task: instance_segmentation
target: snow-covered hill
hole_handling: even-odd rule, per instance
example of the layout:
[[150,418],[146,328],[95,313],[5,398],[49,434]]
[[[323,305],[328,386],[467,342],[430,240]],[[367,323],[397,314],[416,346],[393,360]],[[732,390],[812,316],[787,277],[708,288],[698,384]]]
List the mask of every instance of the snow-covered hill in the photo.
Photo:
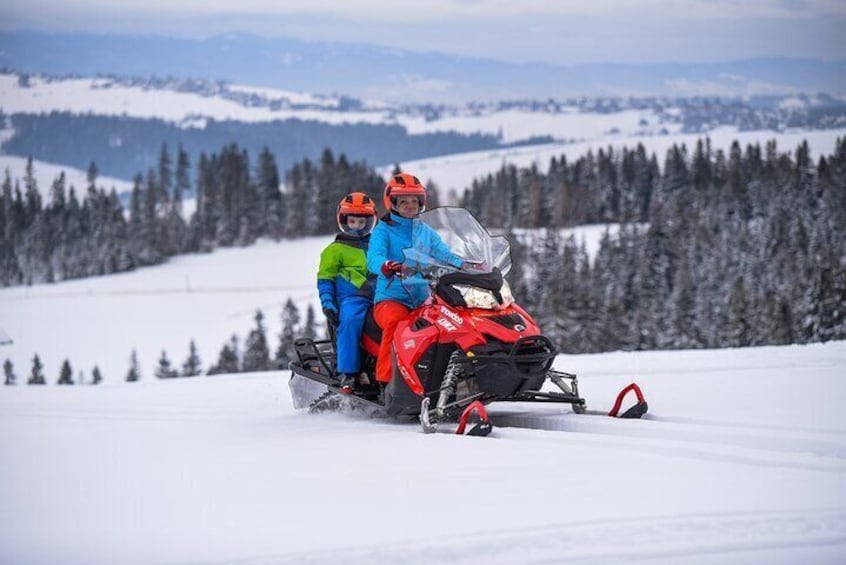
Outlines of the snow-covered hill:
[[551,112],[523,109],[497,111],[493,108],[457,108],[436,119],[423,115],[420,108],[388,106],[379,102],[366,103],[360,110],[341,109],[339,98],[240,85],[217,85],[214,92],[180,90],[164,86],[136,85],[105,78],[69,78],[29,77],[22,83],[20,75],[0,73],[0,108],[7,114],[21,113],[44,114],[54,111],[147,119],[157,118],[187,128],[204,128],[207,120],[231,120],[249,123],[291,119],[312,120],[335,125],[360,123],[401,125],[411,134],[454,131],[464,133],[501,134],[503,143],[525,140],[535,136],[549,136],[555,139],[592,138],[611,131],[632,134],[671,133],[680,130],[681,124],[669,122],[654,110],[632,110],[584,112],[574,105]]
[[[151,84],[108,78],[57,78],[0,74],[0,109],[9,115],[17,112],[42,114],[54,111],[147,119],[158,118],[185,128],[204,128],[208,120],[232,120],[248,123],[295,118],[335,124],[393,124],[402,126],[410,135],[452,132],[498,136],[504,144],[541,137],[558,141],[554,142],[472,152],[404,162],[403,167],[435,182],[443,189],[461,191],[469,186],[473,179],[496,171],[504,162],[524,167],[534,162],[544,171],[550,158],[564,155],[573,160],[592,150],[643,144],[661,159],[669,146],[685,143],[691,149],[699,138],[709,137],[715,149],[727,150],[732,141],[763,143],[774,138],[782,150],[792,150],[803,140],[808,140],[815,157],[833,151],[836,138],[846,136],[846,126],[825,129],[789,128],[740,131],[737,126],[720,126],[719,116],[698,116],[704,121],[696,133],[683,133],[684,113],[702,110],[693,106],[684,110],[665,101],[639,108],[590,106],[583,99],[581,105],[515,103],[504,107],[494,104],[450,107],[394,106],[373,102],[352,109],[343,107],[341,98],[222,83],[208,83],[209,91],[177,81]],[[784,110],[800,114],[820,102],[814,98],[796,97],[783,99]],[[38,184],[46,191],[62,165],[37,162],[36,169],[43,178]],[[14,178],[22,176],[22,158],[0,156],[0,168],[9,168]],[[130,182],[102,178],[100,184],[126,190]],[[0,142],[15,135],[8,123],[0,135]],[[381,171],[385,175],[395,163],[389,163]],[[737,108],[728,104],[725,112],[737,112]],[[81,175],[64,167],[74,179]]]
[[[698,139],[709,138],[714,151],[721,150],[727,153],[733,142],[738,141],[744,149],[747,144],[762,144],[775,139],[779,151],[792,152],[803,141],[807,141],[814,159],[833,153],[837,138],[846,137],[846,128],[810,131],[775,132],[762,130],[740,132],[735,127],[720,127],[704,134],[677,134],[654,136],[611,134],[599,135],[589,140],[569,143],[554,143],[466,153],[406,162],[403,167],[425,179],[433,180],[445,196],[451,189],[457,191],[459,197],[464,189],[470,187],[473,180],[497,172],[504,164],[527,168],[535,163],[540,171],[546,171],[552,158],[558,159],[564,154],[569,162],[582,157],[589,151],[597,152],[601,149],[605,151],[610,147],[618,151],[625,147],[631,150],[641,143],[649,154],[656,154],[660,167],[668,149],[675,145],[686,145],[689,152],[694,151]],[[387,166],[380,169],[382,175],[388,175],[393,167]]]
[[170,382],[108,383],[99,387],[0,387],[0,497],[4,524],[0,531],[0,561],[7,563],[241,563],[249,565],[295,563],[495,563],[838,564],[846,554],[846,423],[841,413],[846,395],[846,342],[836,343],[737,350],[630,353],[558,357],[557,366],[580,373],[583,396],[595,409],[609,408],[615,389],[633,379],[642,384],[652,408],[649,418],[638,422],[572,414],[567,408],[546,409],[541,417],[529,417],[526,406],[497,407],[492,417],[501,424],[489,438],[421,434],[416,426],[340,414],[311,415],[293,411],[286,386],[287,372],[182,379]]
[[[88,185],[86,172],[72,167],[35,160],[33,162],[34,177],[45,204],[49,202],[51,186],[54,180],[64,171],[66,179],[66,189],[74,188],[78,199],[83,198]],[[0,155],[0,172],[4,179],[7,170],[11,179],[22,180],[25,176],[27,162],[26,158],[9,155]],[[96,185],[110,191],[113,187],[119,194],[131,191],[132,183],[128,181],[111,177],[97,177]],[[21,189],[23,193],[24,187],[21,183]]]

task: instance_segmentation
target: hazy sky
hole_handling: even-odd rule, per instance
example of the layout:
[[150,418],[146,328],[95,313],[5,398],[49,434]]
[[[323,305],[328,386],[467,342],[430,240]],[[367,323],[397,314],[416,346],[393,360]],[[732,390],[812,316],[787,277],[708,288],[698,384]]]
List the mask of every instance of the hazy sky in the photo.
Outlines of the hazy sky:
[[197,37],[229,32],[245,32],[268,36],[286,35],[305,39],[366,43],[424,51],[436,51],[514,61],[543,61],[555,63],[625,62],[705,62],[774,55],[836,59],[846,59],[846,0],[583,0],[579,1],[525,0],[323,0],[299,1],[239,0],[0,0],[0,29],[152,33]]

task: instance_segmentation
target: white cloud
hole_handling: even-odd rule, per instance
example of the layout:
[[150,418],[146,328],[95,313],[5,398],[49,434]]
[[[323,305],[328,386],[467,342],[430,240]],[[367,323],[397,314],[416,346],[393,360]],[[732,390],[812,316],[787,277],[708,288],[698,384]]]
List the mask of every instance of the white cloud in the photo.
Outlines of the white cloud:
[[147,33],[197,38],[232,32],[246,32],[266,36],[289,36],[308,40],[365,43],[414,51],[433,51],[517,62],[540,61],[561,64],[577,63],[712,62],[767,56],[784,56],[832,59],[846,57],[846,0],[597,0],[589,2],[534,0],[346,0],[326,0],[321,2],[249,0],[176,0],[172,2],[129,0],[8,0],[0,3],[0,29],[27,29],[76,32]]
[[594,2],[533,0],[430,0],[423,2],[416,0],[325,0],[318,2],[255,0],[193,0],[163,1],[123,0],[117,3],[110,0],[13,0],[5,3],[3,10],[15,12],[44,10],[45,14],[80,12],[130,12],[166,14],[219,14],[228,13],[278,15],[311,15],[334,16],[354,20],[396,22],[408,22],[412,34],[415,21],[435,21],[456,18],[494,18],[532,15],[553,17],[562,16],[617,18],[707,19],[718,20],[745,18],[791,18],[832,14],[846,15],[846,3],[836,0],[784,0],[777,2],[769,0],[641,0],[635,3],[628,0],[603,0]]

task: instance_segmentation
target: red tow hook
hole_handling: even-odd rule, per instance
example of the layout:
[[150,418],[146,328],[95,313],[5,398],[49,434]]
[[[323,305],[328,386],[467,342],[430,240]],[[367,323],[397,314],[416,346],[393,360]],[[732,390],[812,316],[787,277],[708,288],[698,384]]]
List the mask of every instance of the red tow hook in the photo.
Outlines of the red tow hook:
[[[636,383],[631,383],[620,391],[616,399],[615,404],[607,416],[631,419],[639,419],[648,411],[648,405],[640,388]],[[637,399],[637,403],[622,414],[618,416],[624,398],[630,391],[634,391]]]
[[492,426],[486,410],[484,406],[480,401],[476,400],[466,407],[460,419],[456,434],[461,435],[465,434],[465,429],[469,422],[472,427],[467,431],[467,435],[480,436],[487,436],[492,431]]

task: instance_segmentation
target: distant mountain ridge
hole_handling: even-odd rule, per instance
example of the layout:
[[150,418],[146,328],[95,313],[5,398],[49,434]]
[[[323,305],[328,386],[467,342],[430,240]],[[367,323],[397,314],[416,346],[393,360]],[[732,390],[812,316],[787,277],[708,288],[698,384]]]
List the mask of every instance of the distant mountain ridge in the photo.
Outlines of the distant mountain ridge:
[[720,63],[592,64],[565,66],[538,63],[518,64],[432,52],[421,53],[361,44],[314,42],[284,37],[270,39],[246,34],[227,34],[204,39],[182,39],[148,35],[70,34],[0,31],[0,67],[24,72],[90,75],[105,73],[145,76],[162,75],[211,79],[318,93],[339,93],[365,99],[417,102],[444,102],[485,101],[521,98],[560,98],[570,96],[749,96],[762,94],[813,93],[846,94],[846,60],[822,60],[782,58],[759,58]]

